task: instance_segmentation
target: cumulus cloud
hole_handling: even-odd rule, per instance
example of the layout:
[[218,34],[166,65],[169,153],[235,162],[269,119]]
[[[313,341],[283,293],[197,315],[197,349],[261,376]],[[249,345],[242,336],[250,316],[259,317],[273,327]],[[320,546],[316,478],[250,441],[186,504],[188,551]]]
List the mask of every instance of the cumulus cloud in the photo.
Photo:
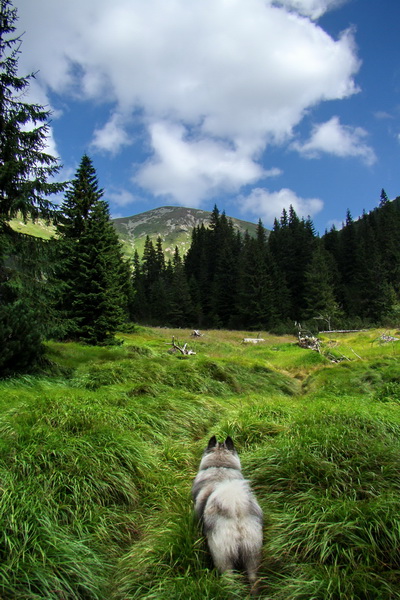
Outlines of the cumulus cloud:
[[303,217],[313,216],[322,210],[323,206],[323,202],[317,198],[301,198],[293,191],[287,188],[283,188],[275,192],[271,192],[264,188],[255,188],[246,196],[243,195],[238,198],[238,204],[243,212],[250,212],[256,217],[260,217],[266,226],[270,226],[273,222],[275,218],[279,218],[281,216],[283,209],[288,210],[292,205],[298,216]]
[[296,142],[292,146],[307,158],[317,158],[323,153],[329,153],[339,157],[356,157],[362,159],[367,165],[371,165],[377,160],[374,151],[365,141],[368,134],[365,130],[359,127],[354,127],[342,125],[338,117],[334,116],[329,121],[314,126],[310,139],[303,144]]
[[132,142],[125,129],[123,116],[118,113],[114,113],[109,120],[103,127],[95,129],[92,143],[92,147],[98,150],[108,151],[114,155],[120,151],[122,147],[130,145]]
[[155,196],[171,196],[178,202],[184,205],[199,206],[202,199],[221,191],[227,190],[235,192],[243,185],[253,183],[269,173],[264,173],[261,166],[239,150],[231,148],[228,144],[208,138],[196,138],[185,137],[188,132],[182,125],[172,125],[167,122],[159,122],[151,125],[150,130],[152,146],[154,150],[154,157],[140,169],[134,180],[145,188],[150,190]]
[[317,19],[319,18],[328,11],[343,5],[348,0],[276,0],[276,4],[287,7],[313,19]]
[[116,154],[129,144],[124,121],[139,113],[148,136],[150,159],[136,174],[136,181],[156,195],[169,195],[177,201],[194,205],[217,191],[235,190],[242,185],[254,183],[264,173],[258,161],[269,144],[282,144],[290,141],[295,127],[302,119],[306,111],[322,101],[345,98],[357,92],[354,77],[359,68],[352,32],[347,30],[335,41],[313,20],[339,3],[335,0],[259,0],[128,0],[70,0],[61,4],[52,0],[19,0],[20,25],[26,32],[21,64],[28,71],[40,68],[39,81],[45,91],[70,93],[72,97],[109,106],[113,113],[111,119],[93,131],[93,147]]

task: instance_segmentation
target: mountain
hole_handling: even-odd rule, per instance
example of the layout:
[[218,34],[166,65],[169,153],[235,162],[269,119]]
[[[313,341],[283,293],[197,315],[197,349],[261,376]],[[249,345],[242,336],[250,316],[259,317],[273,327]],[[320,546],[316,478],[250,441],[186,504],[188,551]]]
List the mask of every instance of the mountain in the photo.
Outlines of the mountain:
[[[124,246],[124,252],[131,257],[136,249],[142,257],[145,239],[148,234],[154,244],[158,236],[161,237],[164,251],[168,258],[173,255],[176,245],[182,255],[190,248],[192,229],[202,224],[207,228],[210,222],[211,212],[192,208],[165,206],[148,211],[129,217],[113,219],[114,226]],[[247,230],[251,236],[255,235],[257,224],[233,218],[231,218],[234,228],[243,233]]]
[[[172,257],[175,247],[178,246],[181,256],[190,248],[192,229],[202,224],[207,228],[210,222],[211,212],[192,208],[165,206],[127,217],[112,219],[113,224],[123,245],[124,252],[127,256],[132,257],[136,249],[142,258],[145,239],[148,234],[154,244],[159,235],[162,240],[163,248],[167,258]],[[34,223],[30,222],[26,223],[18,219],[14,219],[10,223],[14,230],[41,238],[48,239],[55,235],[55,228],[41,220]],[[233,223],[234,228],[243,233],[247,230],[251,236],[255,235],[257,226],[253,223],[229,217]]]

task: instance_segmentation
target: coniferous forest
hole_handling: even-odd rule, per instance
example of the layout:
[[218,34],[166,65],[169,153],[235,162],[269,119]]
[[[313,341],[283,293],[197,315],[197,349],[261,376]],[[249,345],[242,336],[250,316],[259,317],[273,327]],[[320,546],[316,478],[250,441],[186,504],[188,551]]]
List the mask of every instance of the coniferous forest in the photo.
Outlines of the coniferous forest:
[[[278,333],[292,331],[296,322],[313,330],[395,324],[400,313],[400,198],[390,201],[382,188],[378,207],[354,221],[349,210],[342,230],[332,229],[321,237],[316,233],[311,219],[300,218],[292,207],[285,209],[269,233],[259,221],[256,237],[238,233],[227,216],[214,207],[208,227],[200,226],[193,229],[190,249],[184,257],[176,250],[172,260],[165,261],[161,238],[155,244],[147,237],[143,256],[135,255],[132,262],[124,258],[120,242],[110,221],[108,205],[103,196],[92,160],[85,154],[72,181],[67,183],[55,181],[62,165],[45,151],[50,113],[41,106],[26,102],[24,94],[35,75],[18,76],[18,61],[21,39],[14,36],[17,14],[10,1],[1,3],[0,76],[0,372],[3,376],[33,368],[43,359],[43,341],[47,339],[74,340],[90,344],[115,344],[115,333],[136,323],[165,326],[202,328],[265,329]],[[57,224],[57,236],[49,242],[14,232],[8,222],[17,215],[34,220],[40,217]],[[55,194],[65,195],[61,207],[47,199]]]
[[269,233],[259,221],[256,238],[236,232],[231,221],[215,207],[208,228],[200,226],[193,230],[190,249],[185,257],[181,258],[177,249],[173,261],[165,264],[161,238],[155,245],[147,238],[142,261],[135,255],[133,281],[134,293],[130,316],[135,321],[159,325],[233,328],[238,329],[265,329],[277,332],[292,331],[295,321],[313,330],[336,328],[349,328],[394,323],[398,317],[400,284],[400,198],[390,202],[382,189],[380,205],[354,222],[348,210],[345,223],[341,231],[334,228],[319,238],[311,220],[298,217],[293,207],[283,211],[281,218],[275,220],[273,230]]

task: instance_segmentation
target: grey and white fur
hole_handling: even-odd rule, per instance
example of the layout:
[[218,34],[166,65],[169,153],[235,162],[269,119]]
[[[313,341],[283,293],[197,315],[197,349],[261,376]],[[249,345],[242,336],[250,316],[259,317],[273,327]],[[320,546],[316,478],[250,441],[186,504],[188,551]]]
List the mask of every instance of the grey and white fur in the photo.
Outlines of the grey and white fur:
[[257,578],[257,571],[260,563],[263,538],[263,513],[246,479],[242,476],[240,460],[231,438],[227,437],[224,443],[218,443],[214,435],[210,440],[201,460],[198,473],[193,483],[192,492],[196,515],[201,523],[215,567],[222,573],[233,570],[242,570],[246,572],[251,585],[254,586]]

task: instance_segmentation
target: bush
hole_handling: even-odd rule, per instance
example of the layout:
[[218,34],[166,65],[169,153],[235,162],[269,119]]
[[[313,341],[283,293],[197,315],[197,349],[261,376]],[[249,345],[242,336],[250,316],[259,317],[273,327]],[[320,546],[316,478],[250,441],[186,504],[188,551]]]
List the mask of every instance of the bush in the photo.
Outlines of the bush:
[[21,300],[16,299],[3,303],[0,307],[0,377],[6,377],[11,376],[19,372],[31,372],[35,370],[42,359],[44,354],[44,347],[42,343],[42,336],[37,323],[37,319],[35,313]]

